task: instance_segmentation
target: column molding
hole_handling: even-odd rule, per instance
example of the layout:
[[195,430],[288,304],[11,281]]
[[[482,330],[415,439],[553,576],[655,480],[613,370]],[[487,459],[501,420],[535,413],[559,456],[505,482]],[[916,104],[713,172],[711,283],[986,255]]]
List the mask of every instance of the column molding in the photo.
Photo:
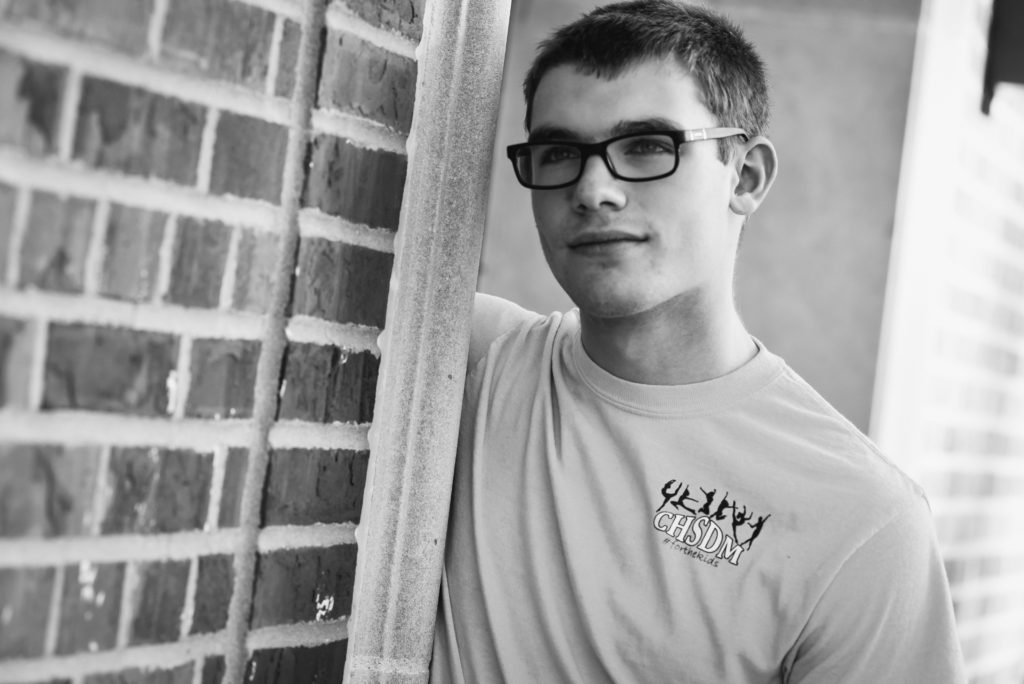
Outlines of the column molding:
[[449,509],[472,306],[481,248],[511,0],[428,0],[424,18],[423,38],[417,50],[418,80],[412,131],[409,138],[409,167],[398,234],[385,329],[380,340],[382,355],[374,423],[370,431],[371,456],[357,541],[359,546],[345,676],[345,682],[427,682]]

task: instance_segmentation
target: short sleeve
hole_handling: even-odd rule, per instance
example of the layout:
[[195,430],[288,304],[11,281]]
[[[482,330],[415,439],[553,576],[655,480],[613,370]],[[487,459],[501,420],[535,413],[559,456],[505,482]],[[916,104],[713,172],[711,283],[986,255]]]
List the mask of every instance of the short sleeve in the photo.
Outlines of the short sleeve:
[[947,581],[927,503],[919,496],[850,555],[821,597],[784,670],[784,681],[792,684],[901,682],[899,683],[958,684],[966,680]]
[[541,315],[529,311],[507,300],[495,296],[477,293],[474,300],[468,367],[473,368],[486,353],[491,344],[504,333],[524,323],[542,319]]

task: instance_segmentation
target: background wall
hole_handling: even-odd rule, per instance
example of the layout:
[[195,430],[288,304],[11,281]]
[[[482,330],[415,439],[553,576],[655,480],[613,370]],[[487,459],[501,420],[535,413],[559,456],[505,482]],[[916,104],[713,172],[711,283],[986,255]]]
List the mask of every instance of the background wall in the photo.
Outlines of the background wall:
[[[3,0],[0,11],[0,682],[219,682],[239,644],[247,681],[336,681],[342,676],[356,552],[353,533],[362,502],[379,354],[375,341],[384,317],[403,187],[423,0],[334,0],[327,9],[322,49],[312,66],[314,102],[293,102],[302,15],[315,4],[295,0]],[[289,291],[283,366],[266,391],[255,386],[277,266],[295,257],[295,268],[284,273]],[[298,255],[279,253],[291,221],[289,197],[298,201]],[[272,407],[269,447],[252,416],[260,400]],[[291,107],[311,105],[312,132],[295,126]],[[295,167],[284,164],[290,137],[302,146]]]
[[1024,86],[998,85],[989,117],[979,111],[992,0],[925,0],[906,145],[874,416],[875,437],[886,452],[899,455],[904,466],[928,491],[950,582],[971,682],[1019,684],[1024,677],[1024,261]]
[[[863,430],[867,430],[871,400],[919,5],[919,0],[859,3],[794,0],[720,0],[704,3],[738,22],[766,60],[775,111],[769,133],[780,153],[780,175],[768,200],[747,226],[739,253],[737,295],[740,311],[751,332],[784,358],[834,405]],[[521,83],[537,42],[551,30],[601,3],[594,0],[517,0],[514,4],[488,223],[478,289],[508,297],[536,310],[548,311],[572,306],[547,269],[540,252],[526,190],[517,185],[503,146],[524,140]]]

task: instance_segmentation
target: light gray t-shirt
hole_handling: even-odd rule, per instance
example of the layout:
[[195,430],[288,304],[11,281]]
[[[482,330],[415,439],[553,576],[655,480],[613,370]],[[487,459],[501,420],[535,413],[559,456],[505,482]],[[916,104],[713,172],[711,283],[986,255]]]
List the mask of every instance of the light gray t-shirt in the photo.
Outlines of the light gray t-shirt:
[[467,384],[431,673],[432,682],[699,682],[703,683],[846,682],[943,683],[964,681],[947,583],[926,501],[921,490],[778,358],[762,347],[752,361],[722,378],[683,386],[648,386],[623,381],[594,364],[581,345],[577,312],[542,317],[510,309],[491,319],[508,332],[476,341]]

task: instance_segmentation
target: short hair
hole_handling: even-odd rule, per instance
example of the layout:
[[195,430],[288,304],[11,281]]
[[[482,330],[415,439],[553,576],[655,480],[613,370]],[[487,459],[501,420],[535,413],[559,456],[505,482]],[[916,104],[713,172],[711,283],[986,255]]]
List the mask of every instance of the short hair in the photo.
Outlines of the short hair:
[[[639,62],[673,56],[696,81],[705,105],[721,126],[742,128],[751,136],[765,134],[770,114],[767,80],[763,62],[739,28],[724,17],[707,9],[671,0],[630,0],[601,6],[560,28],[541,44],[523,84],[527,110],[525,124],[529,131],[533,112],[533,99],[542,78],[552,68],[566,64],[575,65],[580,72],[610,79]],[[736,138],[719,140],[719,155],[724,162],[736,144]]]

